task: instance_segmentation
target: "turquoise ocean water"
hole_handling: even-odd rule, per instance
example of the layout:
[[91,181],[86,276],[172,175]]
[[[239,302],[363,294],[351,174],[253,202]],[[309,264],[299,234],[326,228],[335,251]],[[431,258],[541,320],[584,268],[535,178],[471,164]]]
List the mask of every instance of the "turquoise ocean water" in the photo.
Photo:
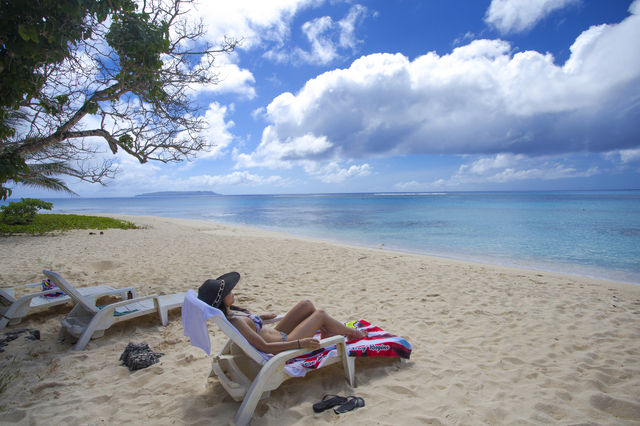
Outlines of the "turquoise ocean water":
[[636,283],[640,283],[640,191],[559,191],[555,192],[497,192],[277,195],[160,197],[46,199],[54,203],[54,212],[87,214],[102,213],[148,215],[203,220],[224,224],[244,225],[344,243],[495,264],[554,271]]

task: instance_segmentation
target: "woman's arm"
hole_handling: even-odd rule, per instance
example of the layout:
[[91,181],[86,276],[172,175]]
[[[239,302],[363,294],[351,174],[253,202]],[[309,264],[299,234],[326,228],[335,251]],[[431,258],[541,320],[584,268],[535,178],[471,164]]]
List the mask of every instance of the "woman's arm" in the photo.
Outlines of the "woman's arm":
[[269,320],[273,319],[277,317],[277,315],[273,313],[268,313],[270,314],[263,314],[258,316],[263,320]]
[[291,341],[281,342],[268,342],[259,334],[255,330],[253,323],[249,326],[248,322],[243,320],[245,318],[234,318],[229,320],[247,340],[250,344],[260,351],[262,352],[274,354],[293,349],[304,348],[312,350],[320,347],[319,341],[313,338],[303,338]]

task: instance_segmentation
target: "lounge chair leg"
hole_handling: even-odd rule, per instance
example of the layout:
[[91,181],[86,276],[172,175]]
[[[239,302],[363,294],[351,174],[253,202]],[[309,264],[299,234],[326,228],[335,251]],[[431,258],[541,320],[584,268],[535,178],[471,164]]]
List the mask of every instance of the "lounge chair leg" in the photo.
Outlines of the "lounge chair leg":
[[17,324],[21,322],[23,316],[27,315],[27,309],[23,306],[19,305],[19,301],[12,306],[11,306],[4,312],[0,318],[0,329],[4,328],[8,325],[13,325]]
[[86,332],[89,330],[85,330],[85,331],[80,337],[76,343],[73,347],[74,350],[79,351],[84,349],[89,342],[91,338],[92,332]]
[[336,345],[336,348],[339,353],[340,358],[341,357],[345,375],[351,387],[355,387],[355,357],[350,357],[346,348],[346,342],[341,342]]
[[168,324],[168,309],[164,308],[160,308],[160,315],[161,323],[164,327],[165,326]]
[[253,389],[251,389],[246,395],[236,415],[235,420],[236,425],[240,426],[244,426],[248,424],[251,420],[257,404],[261,398],[262,392],[252,392]]
[[249,388],[237,413],[235,419],[236,425],[241,426],[247,425],[251,420],[256,407],[264,392],[266,382],[270,377],[273,372],[273,364],[270,368],[262,369]]
[[347,355],[346,360],[346,361],[348,365],[348,370],[347,377],[349,381],[350,386],[353,388],[357,386],[355,380],[355,357],[351,357]]
[[73,348],[75,350],[83,350],[89,342],[94,335],[97,334],[96,337],[101,337],[104,333],[104,329],[97,330],[98,326],[100,323],[100,319],[103,315],[105,311],[101,311],[94,317],[85,329],[82,334]]

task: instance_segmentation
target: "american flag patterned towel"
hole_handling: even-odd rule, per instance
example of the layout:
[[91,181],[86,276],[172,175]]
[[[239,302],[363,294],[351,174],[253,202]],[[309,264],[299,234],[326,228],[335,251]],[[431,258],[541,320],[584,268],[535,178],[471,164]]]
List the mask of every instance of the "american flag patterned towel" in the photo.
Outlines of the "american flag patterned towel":
[[[347,327],[357,328],[368,332],[368,336],[362,339],[347,341],[347,351],[349,356],[362,357],[398,357],[409,359],[412,349],[410,344],[404,339],[389,333],[374,325],[364,320],[346,322]],[[285,366],[285,370],[289,375],[301,377],[305,375],[307,371],[316,369],[321,367],[327,359],[337,356],[336,345],[311,352],[289,360]],[[319,331],[314,337],[320,339]]]

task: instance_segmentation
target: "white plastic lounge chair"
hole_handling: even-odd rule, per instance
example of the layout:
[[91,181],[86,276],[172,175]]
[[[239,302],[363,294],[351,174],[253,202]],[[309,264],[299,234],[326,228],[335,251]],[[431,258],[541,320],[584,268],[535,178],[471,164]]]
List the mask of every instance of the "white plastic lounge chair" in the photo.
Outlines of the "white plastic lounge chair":
[[[218,355],[213,358],[212,366],[206,380],[215,375],[234,400],[242,401],[235,418],[236,425],[245,425],[249,423],[259,400],[268,397],[271,390],[277,389],[281,383],[292,377],[285,370],[286,360],[308,353],[308,349],[295,349],[273,355],[260,352],[247,341],[242,335],[225,317],[221,311],[208,305],[199,299],[194,290],[188,290],[182,310],[182,319],[186,334],[191,340],[192,344],[201,348],[210,355],[210,342],[206,320],[212,317],[218,326],[229,338]],[[344,336],[334,336],[320,341],[323,348],[337,344],[338,356],[328,359],[323,366],[342,361],[345,374],[351,386],[354,387],[355,358],[348,356]],[[266,323],[278,321],[282,318],[277,318]]]
[[[61,305],[71,302],[72,300],[67,294],[54,297],[45,297],[45,295],[60,292],[60,289],[54,289],[32,293],[16,298],[14,293],[17,288],[10,288],[0,289],[0,330],[4,328],[8,325],[12,325],[20,323],[22,319],[29,314],[48,309],[54,306]],[[93,304],[100,297],[111,295],[120,295],[123,300],[127,298],[129,291],[134,298],[136,294],[135,289],[131,287],[116,289],[110,286],[95,286],[79,288],[76,290]],[[22,288],[32,288],[41,287],[42,283],[25,284]]]
[[107,305],[103,307],[98,307],[85,298],[71,285],[57,273],[45,270],[42,272],[77,303],[73,308],[62,320],[62,325],[68,333],[79,338],[73,348],[75,350],[83,350],[91,339],[103,336],[104,331],[116,323],[152,313],[158,313],[163,326],[168,323],[168,310],[182,306],[184,299],[185,293],[181,293],[159,296],[155,294],[129,300],[125,300]]

